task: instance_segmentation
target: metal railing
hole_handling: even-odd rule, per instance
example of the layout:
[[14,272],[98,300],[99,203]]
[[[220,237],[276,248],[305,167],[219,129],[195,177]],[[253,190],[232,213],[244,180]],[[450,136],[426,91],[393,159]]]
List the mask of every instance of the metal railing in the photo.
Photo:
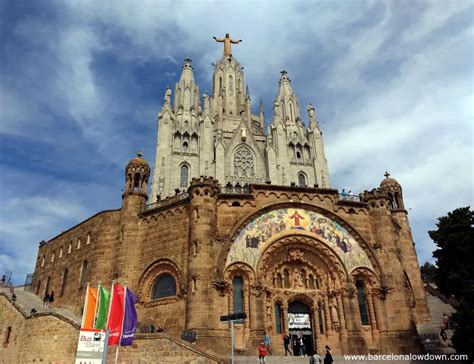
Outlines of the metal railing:
[[349,201],[360,202],[360,196],[346,193],[339,193],[339,197],[338,195],[340,201]]
[[184,192],[162,200],[157,201],[146,206],[146,210],[149,210],[169,205],[186,199],[190,196],[188,192]]
[[220,194],[250,194],[250,186],[248,185],[242,185],[242,186],[238,184],[236,185],[235,185],[230,184],[230,183],[221,188]]

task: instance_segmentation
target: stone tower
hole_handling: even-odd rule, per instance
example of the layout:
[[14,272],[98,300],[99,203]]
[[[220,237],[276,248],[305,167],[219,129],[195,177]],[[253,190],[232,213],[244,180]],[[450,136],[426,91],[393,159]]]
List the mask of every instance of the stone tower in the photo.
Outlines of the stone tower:
[[149,202],[154,202],[159,198],[163,198],[187,189],[192,178],[203,176],[216,178],[221,186],[229,187],[238,185],[270,183],[276,185],[307,187],[317,186],[324,188],[330,187],[329,175],[320,127],[315,117],[314,107],[309,104],[307,128],[301,116],[298,99],[292,88],[291,82],[286,71],[281,72],[278,91],[273,108],[274,115],[268,126],[268,133],[265,133],[265,117],[263,105],[260,101],[258,114],[252,114],[250,89],[245,85],[243,68],[231,54],[225,54],[214,66],[211,95],[204,93],[201,100],[198,87],[195,82],[191,60],[185,58],[180,79],[174,90],[174,101],[171,100],[172,92],[170,88],[165,91],[164,104],[158,116],[158,135],[152,187]]
[[139,152],[136,157],[130,160],[125,169],[125,189],[122,198],[122,207],[120,215],[120,226],[117,246],[114,250],[114,277],[126,280],[131,288],[135,289],[138,279],[133,273],[135,272],[139,263],[140,251],[137,247],[135,240],[139,227],[138,223],[139,219],[138,214],[145,211],[147,196],[146,191],[150,173],[150,168],[148,162],[143,158],[143,154]]

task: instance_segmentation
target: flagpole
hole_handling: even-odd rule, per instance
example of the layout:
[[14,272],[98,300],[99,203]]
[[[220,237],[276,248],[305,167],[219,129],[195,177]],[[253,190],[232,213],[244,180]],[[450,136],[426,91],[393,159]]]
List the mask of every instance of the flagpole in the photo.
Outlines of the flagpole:
[[97,294],[96,305],[94,314],[93,327],[91,328],[96,329],[96,325],[97,313],[100,303],[100,290],[101,284],[100,282],[98,283]]
[[124,286],[123,305],[123,312],[121,328],[121,332],[119,338],[118,346],[117,347],[115,360],[115,364],[117,364],[119,349],[121,345],[121,341],[123,333],[123,326],[125,315],[126,302],[127,286],[127,282],[124,282]]
[[105,326],[106,332],[106,342],[104,350],[105,354],[106,352],[105,359],[103,359],[103,364],[107,363],[106,362],[106,357],[108,349],[109,332],[109,328],[108,327],[110,315],[111,307],[113,299],[113,294],[114,290],[115,280],[112,280],[112,285],[110,293],[109,304],[107,315],[107,318]]
[[89,284],[90,283],[87,283],[86,292],[84,302],[83,311],[82,315],[81,328],[85,327],[84,326],[85,320],[85,315],[87,311],[88,296]]

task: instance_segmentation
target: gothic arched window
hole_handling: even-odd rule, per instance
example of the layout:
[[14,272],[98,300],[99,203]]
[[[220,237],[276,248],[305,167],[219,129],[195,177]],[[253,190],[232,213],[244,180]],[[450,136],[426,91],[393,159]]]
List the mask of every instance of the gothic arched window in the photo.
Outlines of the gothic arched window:
[[80,288],[84,287],[85,286],[87,282],[88,270],[88,261],[86,260],[85,259],[82,265],[80,279]]
[[244,296],[243,285],[243,278],[239,276],[233,277],[233,313],[237,313],[244,312],[244,304],[243,300]]
[[167,273],[163,273],[157,277],[153,286],[152,293],[152,299],[164,298],[165,297],[176,296],[176,280],[171,274]]
[[243,145],[238,147],[234,154],[234,160],[233,167],[235,176],[244,177],[251,177],[255,176],[255,166],[253,153],[251,151],[247,146]]
[[359,304],[359,308],[361,319],[362,326],[363,325],[369,325],[369,318],[366,300],[366,296],[364,287],[363,282],[357,280],[356,284],[358,300]]
[[299,173],[298,176],[298,186],[301,187],[305,187],[307,186],[306,182],[306,178],[304,174],[303,173]]
[[280,303],[276,302],[278,303],[275,303],[275,322],[276,332],[277,334],[281,334],[283,325],[282,320],[283,315],[282,310]]
[[181,167],[180,172],[180,186],[183,187],[187,187],[188,183],[189,168],[187,165],[183,164]]
[[63,296],[65,291],[67,281],[68,273],[68,268],[66,268],[63,273],[61,284],[60,291],[60,296]]
[[231,75],[229,75],[228,84],[228,88],[229,96],[233,97],[234,85],[233,76]]

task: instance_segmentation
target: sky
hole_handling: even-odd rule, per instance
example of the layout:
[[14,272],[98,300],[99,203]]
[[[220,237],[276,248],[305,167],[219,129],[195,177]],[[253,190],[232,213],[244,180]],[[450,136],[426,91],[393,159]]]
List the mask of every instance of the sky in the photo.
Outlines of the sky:
[[12,271],[15,284],[23,283],[27,273],[33,272],[39,242],[51,238],[99,211],[120,207],[125,164],[141,149],[151,165],[154,161],[157,126],[156,121],[166,86],[173,87],[179,77],[184,57],[193,59],[195,78],[202,92],[211,90],[212,64],[222,56],[222,45],[214,42],[212,36],[222,37],[226,33],[244,42],[232,47],[234,56],[245,68],[245,77],[251,92],[253,113],[257,113],[259,100],[263,99],[268,123],[278,88],[279,71],[287,69],[304,116],[309,101],[314,105],[323,133],[332,187],[360,192],[378,187],[386,170],[401,183],[420,263],[433,260],[432,251],[436,248],[426,232],[435,228],[437,218],[456,208],[473,204],[473,113],[473,58],[474,2],[461,0],[427,1],[412,0],[380,1],[339,0],[335,1],[241,1],[237,2],[185,1],[118,1],[0,0],[0,272]]

